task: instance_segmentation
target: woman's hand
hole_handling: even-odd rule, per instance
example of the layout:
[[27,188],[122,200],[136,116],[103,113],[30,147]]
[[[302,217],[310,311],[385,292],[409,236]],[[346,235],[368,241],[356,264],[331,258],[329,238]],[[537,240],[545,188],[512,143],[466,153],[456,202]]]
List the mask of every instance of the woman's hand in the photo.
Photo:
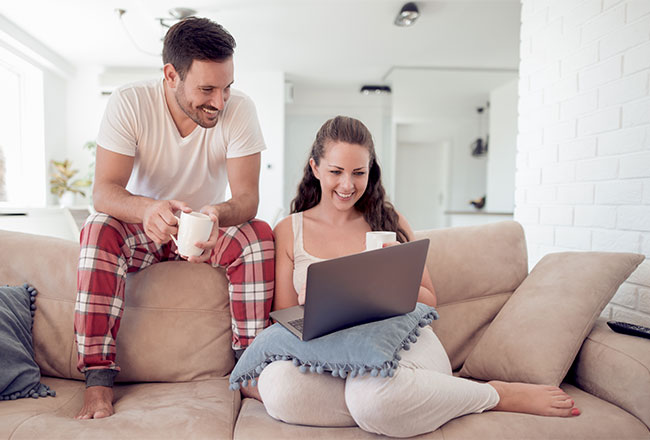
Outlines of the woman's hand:
[[[423,272],[423,276],[421,282],[418,295],[418,302],[420,302],[435,307],[437,303],[437,299],[433,289],[433,287],[427,268],[425,267]],[[382,248],[384,248],[401,244],[397,241],[383,243]]]

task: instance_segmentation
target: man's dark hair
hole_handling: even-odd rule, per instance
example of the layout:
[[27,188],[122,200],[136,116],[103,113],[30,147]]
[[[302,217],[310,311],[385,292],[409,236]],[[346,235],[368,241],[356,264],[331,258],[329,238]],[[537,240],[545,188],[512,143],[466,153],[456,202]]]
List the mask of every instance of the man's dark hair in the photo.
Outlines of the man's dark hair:
[[189,17],[171,26],[164,39],[163,55],[163,63],[173,65],[181,80],[185,79],[186,74],[194,60],[203,60],[221,62],[227,59],[233,55],[236,44],[234,39],[230,33],[220,25],[206,18]]

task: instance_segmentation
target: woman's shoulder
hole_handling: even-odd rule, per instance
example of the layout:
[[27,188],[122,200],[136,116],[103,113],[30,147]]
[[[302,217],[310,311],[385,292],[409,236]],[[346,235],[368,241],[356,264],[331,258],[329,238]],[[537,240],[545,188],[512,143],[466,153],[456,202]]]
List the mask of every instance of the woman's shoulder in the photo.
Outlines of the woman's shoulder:
[[294,214],[292,214],[279,221],[273,230],[277,247],[289,245],[289,248],[292,248],[293,242],[293,227],[292,223]]
[[294,214],[291,214],[285,217],[276,224],[274,228],[274,232],[275,234],[282,233],[286,232],[287,230],[291,230],[292,226],[292,219]]
[[405,216],[403,216],[395,207],[395,213],[397,214],[398,218],[398,224],[400,228],[406,232],[409,239],[409,240],[413,240],[414,234],[414,233],[410,225]]

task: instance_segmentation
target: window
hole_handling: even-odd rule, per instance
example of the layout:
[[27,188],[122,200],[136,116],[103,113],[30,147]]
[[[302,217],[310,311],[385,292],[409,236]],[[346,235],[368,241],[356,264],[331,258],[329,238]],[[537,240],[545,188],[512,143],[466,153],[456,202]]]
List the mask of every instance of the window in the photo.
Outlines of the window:
[[45,206],[47,193],[44,139],[44,123],[43,74],[41,70],[0,45],[0,119],[0,206]]

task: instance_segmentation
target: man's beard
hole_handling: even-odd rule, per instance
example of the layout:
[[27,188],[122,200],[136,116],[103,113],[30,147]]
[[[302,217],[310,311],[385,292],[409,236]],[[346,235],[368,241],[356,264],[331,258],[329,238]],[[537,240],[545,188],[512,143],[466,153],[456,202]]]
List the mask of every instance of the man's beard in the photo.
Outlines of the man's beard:
[[[176,102],[184,113],[195,123],[204,128],[212,128],[217,124],[218,120],[219,110],[214,107],[205,105],[194,109],[187,103],[184,91],[184,84],[181,82],[175,95]],[[217,111],[216,117],[214,119],[206,120],[201,118],[201,116],[206,116],[210,115],[201,109],[205,108],[212,111]]]

